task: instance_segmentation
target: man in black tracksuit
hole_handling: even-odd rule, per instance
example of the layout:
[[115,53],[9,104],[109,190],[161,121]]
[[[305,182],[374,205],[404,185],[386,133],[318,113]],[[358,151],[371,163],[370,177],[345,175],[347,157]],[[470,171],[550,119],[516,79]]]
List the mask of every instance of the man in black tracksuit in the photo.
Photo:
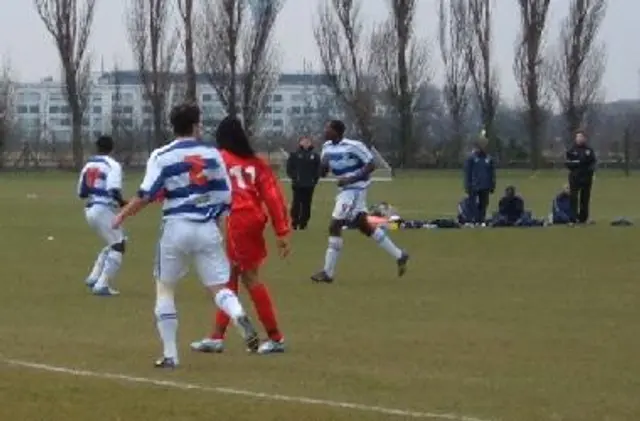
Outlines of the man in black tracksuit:
[[597,162],[596,156],[594,150],[587,145],[587,140],[584,132],[578,131],[576,134],[574,143],[571,148],[566,151],[566,166],[569,170],[569,180],[570,198],[571,214],[575,216],[575,220],[571,222],[586,223],[589,219],[589,212],[590,200],[593,178]]
[[307,228],[311,213],[311,207],[312,199],[315,187],[318,182],[320,174],[320,157],[318,153],[314,151],[313,144],[309,138],[304,137],[300,139],[298,149],[290,154],[287,163],[287,175],[291,179],[292,185],[293,196],[291,208],[291,215],[292,225],[295,230],[303,230]]

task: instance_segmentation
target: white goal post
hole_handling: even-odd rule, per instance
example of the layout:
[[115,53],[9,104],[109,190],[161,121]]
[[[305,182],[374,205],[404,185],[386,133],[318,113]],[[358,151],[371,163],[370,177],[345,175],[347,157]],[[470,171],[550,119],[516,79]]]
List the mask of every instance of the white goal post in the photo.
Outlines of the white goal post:
[[[375,147],[371,147],[370,149],[374,157],[374,161],[376,165],[376,169],[373,174],[372,181],[393,181],[393,170],[389,163],[387,162]],[[285,181],[290,181],[286,173],[286,164],[289,154],[285,149],[281,148],[270,157],[271,161],[278,165],[279,168],[278,173],[280,180]],[[320,180],[323,181],[332,181],[336,179],[330,176]]]

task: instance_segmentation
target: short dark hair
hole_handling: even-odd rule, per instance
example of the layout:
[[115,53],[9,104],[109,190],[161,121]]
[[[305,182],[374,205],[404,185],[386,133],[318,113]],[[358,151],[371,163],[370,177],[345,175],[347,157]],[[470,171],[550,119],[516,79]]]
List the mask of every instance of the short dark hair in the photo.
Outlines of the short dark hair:
[[239,157],[247,158],[255,156],[255,152],[251,145],[248,137],[243,127],[242,123],[237,117],[229,115],[221,121],[216,130],[215,137],[217,146],[219,149],[226,150]]
[[343,137],[345,132],[346,132],[346,128],[345,123],[340,120],[332,120],[329,122],[329,126],[335,131],[338,136]]
[[100,135],[96,141],[96,149],[99,154],[109,154],[113,151],[114,147],[114,142],[112,137],[108,135]]
[[201,115],[201,111],[197,104],[191,103],[183,103],[173,107],[170,114],[170,123],[173,129],[174,135],[179,136],[189,136],[193,134],[195,126],[200,123]]

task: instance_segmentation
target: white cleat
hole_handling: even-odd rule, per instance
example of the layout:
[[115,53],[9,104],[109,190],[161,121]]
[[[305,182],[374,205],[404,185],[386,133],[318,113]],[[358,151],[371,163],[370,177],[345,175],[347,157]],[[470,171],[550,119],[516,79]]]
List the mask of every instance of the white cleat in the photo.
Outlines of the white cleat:
[[109,287],[105,287],[97,288],[93,287],[95,288],[92,288],[92,294],[96,296],[107,297],[117,296],[120,295],[120,292],[116,290]]
[[285,345],[283,340],[278,341],[268,340],[260,345],[257,351],[258,354],[262,355],[278,353],[282,353],[285,352]]
[[190,347],[193,351],[205,353],[222,353],[224,350],[224,344],[223,340],[219,339],[214,339],[206,338],[199,341],[191,342]]

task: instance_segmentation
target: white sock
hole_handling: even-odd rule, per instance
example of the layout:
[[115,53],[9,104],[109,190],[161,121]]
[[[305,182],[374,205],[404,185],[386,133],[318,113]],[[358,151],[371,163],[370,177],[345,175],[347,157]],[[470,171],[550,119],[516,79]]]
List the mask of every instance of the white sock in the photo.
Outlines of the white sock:
[[337,237],[331,236],[328,241],[328,245],[325,256],[324,272],[330,277],[334,276],[337,263],[341,250],[343,246],[343,241],[342,237]]
[[114,278],[118,271],[121,265],[123,256],[121,253],[110,248],[105,255],[102,272],[97,280],[96,284],[94,286],[95,289],[97,289],[109,286],[109,281]]
[[373,231],[372,237],[380,247],[395,258],[396,260],[401,258],[403,254],[402,250],[397,247],[391,240],[384,230],[378,227]]
[[157,329],[163,345],[163,356],[166,358],[172,358],[177,362],[178,358],[177,341],[178,319],[174,299],[171,297],[157,297],[156,302],[155,312]]
[[96,259],[91,272],[88,279],[94,282],[99,278],[102,272],[107,253],[108,253],[110,249],[109,245],[101,250]]
[[217,307],[225,313],[234,321],[246,314],[237,296],[233,291],[228,288],[223,288],[215,295],[214,300]]

